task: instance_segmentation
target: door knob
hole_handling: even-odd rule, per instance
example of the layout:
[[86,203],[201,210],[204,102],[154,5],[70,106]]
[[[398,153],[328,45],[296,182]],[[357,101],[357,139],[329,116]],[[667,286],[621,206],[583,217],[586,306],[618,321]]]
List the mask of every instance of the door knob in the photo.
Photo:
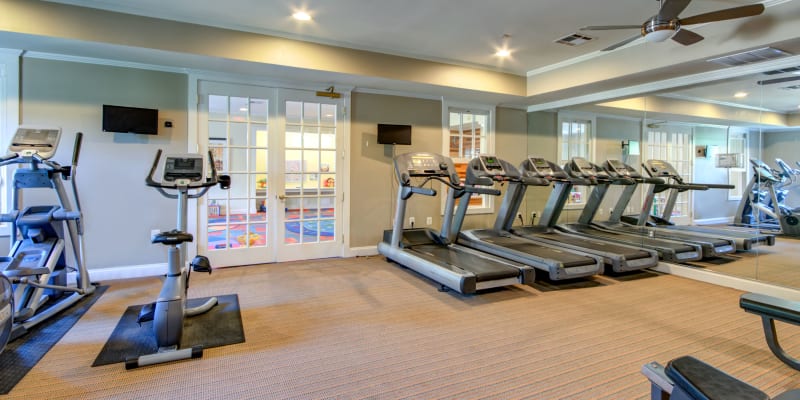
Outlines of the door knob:
[[278,194],[279,195],[277,197],[281,200],[285,200],[286,198],[287,197],[283,194]]

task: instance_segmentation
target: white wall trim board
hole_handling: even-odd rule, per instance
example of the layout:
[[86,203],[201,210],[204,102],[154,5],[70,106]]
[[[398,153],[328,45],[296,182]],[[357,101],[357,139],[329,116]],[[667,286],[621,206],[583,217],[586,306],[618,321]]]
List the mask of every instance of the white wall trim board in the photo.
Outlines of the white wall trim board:
[[717,217],[719,218],[696,219],[692,221],[696,225],[704,225],[727,224],[731,224],[733,221],[733,217]]
[[745,278],[722,274],[698,268],[660,262],[658,266],[652,269],[657,271],[708,283],[731,288],[747,292],[754,292],[796,301],[800,301],[800,292],[799,290]]
[[350,248],[347,251],[347,257],[357,257],[370,256],[374,256],[379,254],[377,250],[377,245],[375,246],[369,246]]

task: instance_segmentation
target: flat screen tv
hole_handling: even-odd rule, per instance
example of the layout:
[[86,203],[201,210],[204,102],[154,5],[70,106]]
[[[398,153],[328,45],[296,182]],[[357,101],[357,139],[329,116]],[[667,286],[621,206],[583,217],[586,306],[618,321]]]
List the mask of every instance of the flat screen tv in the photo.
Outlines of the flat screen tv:
[[378,124],[378,129],[377,140],[379,144],[411,145],[411,135],[412,129],[411,125]]
[[153,109],[107,105],[103,105],[102,124],[102,130],[106,132],[132,133],[154,135],[158,135],[158,109]]

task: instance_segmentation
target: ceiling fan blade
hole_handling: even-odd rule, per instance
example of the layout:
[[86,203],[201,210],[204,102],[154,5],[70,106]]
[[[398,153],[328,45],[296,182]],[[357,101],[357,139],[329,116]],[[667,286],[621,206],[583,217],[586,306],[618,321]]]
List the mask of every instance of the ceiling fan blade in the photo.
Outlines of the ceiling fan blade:
[[664,21],[669,21],[678,17],[679,14],[687,7],[691,0],[666,0],[663,4],[657,15],[658,19]]
[[630,29],[641,29],[641,25],[607,25],[603,26],[586,26],[578,29],[581,30],[607,30]]
[[715,11],[690,17],[680,19],[679,21],[681,25],[688,25],[711,22],[734,19],[758,15],[762,13],[765,9],[764,4],[754,4],[750,5]]
[[694,32],[684,29],[680,29],[671,39],[683,45],[687,46],[698,42],[704,39],[704,37]]
[[759,85],[766,85],[780,83],[789,82],[793,81],[800,80],[800,76],[797,76],[793,77],[788,77],[780,78],[765,80],[757,81],[758,86]]
[[642,37],[638,33],[637,35],[624,40],[601,50],[602,51],[610,51],[616,49],[634,41]]

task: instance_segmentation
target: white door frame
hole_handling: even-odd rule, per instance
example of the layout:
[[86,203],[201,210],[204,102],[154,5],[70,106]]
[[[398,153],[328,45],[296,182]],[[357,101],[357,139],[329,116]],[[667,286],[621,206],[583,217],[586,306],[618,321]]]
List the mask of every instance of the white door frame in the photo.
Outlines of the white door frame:
[[[348,257],[358,255],[350,249],[350,184],[351,130],[350,112],[353,87],[344,85],[335,86],[330,83],[313,83],[303,82],[277,81],[226,74],[200,73],[188,73],[187,120],[187,152],[199,152],[200,145],[199,118],[199,81],[212,81],[237,85],[261,86],[267,88],[319,91],[334,86],[336,92],[341,94],[343,106],[342,119],[342,148],[338,149],[342,168],[341,182],[337,182],[343,196],[341,206],[341,229],[336,240],[342,242],[338,257]],[[200,219],[200,211],[196,202],[190,202],[188,209],[187,228],[190,232],[196,232]],[[199,248],[199,243],[195,242],[191,246],[187,246],[187,259],[191,259],[195,254],[205,254],[207,249]]]

